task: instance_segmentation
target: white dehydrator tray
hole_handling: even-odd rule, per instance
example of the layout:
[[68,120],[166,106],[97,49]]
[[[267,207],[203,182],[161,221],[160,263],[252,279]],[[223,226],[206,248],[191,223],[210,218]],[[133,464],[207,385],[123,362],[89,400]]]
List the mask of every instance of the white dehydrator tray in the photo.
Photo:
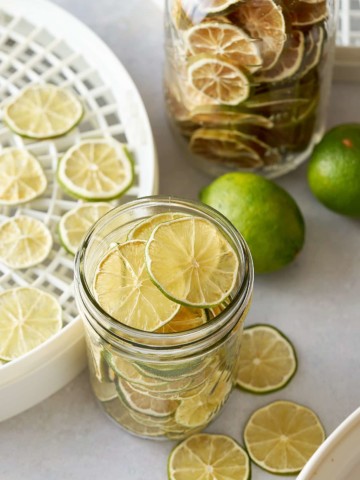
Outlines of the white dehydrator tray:
[[54,140],[38,141],[25,140],[9,131],[4,124],[0,123],[0,148],[13,146],[26,148],[37,157],[43,166],[48,179],[48,188],[43,196],[27,204],[16,207],[0,207],[0,222],[13,215],[26,214],[43,221],[51,230],[54,240],[52,252],[44,263],[31,269],[14,271],[0,264],[0,291],[19,286],[31,285],[47,291],[57,297],[62,305],[64,326],[56,336],[21,358],[0,367],[0,422],[29,408],[55,392],[71,380],[85,367],[86,359],[82,327],[73,296],[73,259],[59,244],[57,233],[57,224],[64,213],[75,206],[76,202],[61,191],[54,178],[57,160],[69,147],[84,139],[110,136],[127,143],[135,158],[136,179],[134,185],[120,201],[121,203],[139,197],[157,193],[158,183],[158,173],[155,147],[148,117],[136,87],[124,67],[104,43],[84,25],[62,9],[45,0],[0,0],[0,103],[30,83],[49,82],[72,89],[83,101],[86,113],[80,125],[66,136]]

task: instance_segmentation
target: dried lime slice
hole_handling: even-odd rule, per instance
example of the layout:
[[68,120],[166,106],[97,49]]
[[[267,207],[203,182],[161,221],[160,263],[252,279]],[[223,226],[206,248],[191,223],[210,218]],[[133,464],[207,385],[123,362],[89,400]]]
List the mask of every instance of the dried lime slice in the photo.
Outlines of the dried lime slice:
[[328,15],[327,2],[325,1],[315,3],[311,3],[304,1],[298,1],[291,6],[289,13],[292,25],[299,27],[305,27],[316,24],[325,20]]
[[214,224],[200,217],[190,217],[158,225],[153,232],[146,246],[146,265],[150,276],[155,285],[167,296],[177,302],[189,307],[205,307],[219,304],[227,297],[234,288],[239,272],[239,261],[233,248]]
[[120,379],[117,384],[118,391],[121,398],[127,405],[135,411],[141,413],[153,416],[154,417],[167,417],[173,414],[178,406],[179,402],[168,399],[164,400],[154,397],[149,393],[142,393],[134,389],[129,383],[124,380]]
[[128,236],[128,240],[142,240],[146,241],[150,238],[151,234],[157,225],[174,220],[185,217],[186,215],[175,213],[170,212],[168,213],[162,213],[151,217],[146,219],[139,223],[129,232]]
[[71,254],[75,255],[81,243],[87,232],[95,222],[113,208],[112,204],[104,203],[92,203],[90,204],[83,204],[74,208],[63,215],[59,223],[59,227],[58,228],[60,241],[64,248]]
[[247,76],[236,66],[226,61],[213,57],[205,55],[190,62],[188,68],[188,79],[191,86],[207,98],[209,103],[229,105],[238,105],[249,97],[250,90],[250,85]]
[[319,64],[321,57],[323,49],[324,44],[325,34],[324,28],[320,25],[315,25],[305,34],[305,47],[304,56],[300,71],[301,76],[303,77],[314,68]]
[[60,329],[62,324],[61,317],[61,307],[55,298],[48,294],[38,289],[31,287],[22,287],[5,291],[0,294],[0,358],[7,361],[13,360],[27,353],[44,342],[57,333]]
[[259,82],[276,82],[285,80],[293,76],[299,69],[303,59],[305,46],[305,38],[303,33],[299,30],[294,30],[288,37],[283,49],[275,65],[271,68],[260,72],[255,76],[255,80]]
[[298,473],[325,439],[325,433],[320,421],[313,411],[301,405],[287,401],[276,401],[254,412],[246,424],[244,432],[244,439],[246,448],[252,461],[265,470],[271,473],[284,475]]
[[94,281],[94,293],[99,304],[107,313],[120,322],[143,331],[155,331],[173,318],[181,307],[164,296],[151,280],[147,272],[144,259],[146,242],[138,240],[134,240],[116,246],[105,255],[97,269]]
[[40,164],[35,157],[25,150],[17,148],[5,148],[0,155],[0,205],[16,205],[28,202],[41,195],[45,190],[47,186],[47,182],[46,177]]
[[207,322],[207,318],[206,313],[204,309],[195,308],[191,308],[182,306],[179,311],[173,319],[155,332],[160,333],[177,333],[187,331],[199,327]]
[[57,137],[66,134],[79,123],[83,115],[83,108],[81,103],[71,91],[56,86],[51,84],[39,84],[37,85],[31,85],[22,90],[19,95],[9,101],[5,107],[4,112],[4,120],[11,130],[22,136],[37,139],[44,139]]
[[58,166],[57,175],[57,179],[64,190],[71,196],[85,200],[92,201],[112,200],[121,196],[129,189],[133,182],[134,176],[133,165],[133,161],[126,145],[120,143],[112,139],[106,139],[102,140],[92,140],[84,141],[70,148],[61,159]]
[[262,61],[257,43],[246,33],[241,29],[231,24],[219,23],[215,22],[206,22],[196,25],[187,31],[185,37],[188,49],[192,55],[206,54],[210,55],[219,56],[233,64],[246,70],[253,72],[260,68]]
[[259,394],[270,393],[281,389],[288,384],[295,374],[297,367],[297,362],[295,350],[290,342],[280,331],[273,327],[268,325],[254,325],[244,330],[242,339],[239,366],[237,378],[237,385],[241,388],[250,392]]
[[[220,13],[237,4],[240,3],[240,0],[200,0],[200,2],[199,9],[203,12],[208,15],[211,14],[216,14]],[[190,0],[186,0],[184,1],[188,1]]]
[[242,447],[230,437],[224,435],[206,434],[196,434],[187,439],[174,448],[169,457],[168,466],[168,472],[169,480],[249,480],[251,475],[251,469],[249,457]]
[[281,54],[286,40],[286,27],[284,17],[281,8],[272,0],[247,0],[246,2],[240,3],[238,8],[230,15],[230,19],[238,26],[246,30],[252,38],[260,40],[260,53],[262,57],[262,70],[269,69],[274,66]]
[[47,258],[50,253],[53,243],[51,234],[47,227],[40,221],[28,216],[17,216],[7,220],[0,225],[0,261],[11,268],[16,269],[20,269],[29,268],[42,262]]
[[273,123],[268,118],[258,114],[239,111],[237,107],[218,105],[203,105],[196,107],[190,112],[190,116],[193,122],[200,124],[207,127],[212,127],[225,128],[228,126],[235,126],[254,125],[266,128],[273,128]]

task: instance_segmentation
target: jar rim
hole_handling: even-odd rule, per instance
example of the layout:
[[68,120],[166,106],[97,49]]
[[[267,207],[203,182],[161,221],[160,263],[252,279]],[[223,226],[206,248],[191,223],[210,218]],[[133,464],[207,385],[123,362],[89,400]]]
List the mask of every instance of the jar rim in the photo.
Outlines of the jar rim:
[[[85,315],[100,336],[110,343],[118,346],[119,341],[142,351],[154,349],[159,353],[175,350],[188,350],[190,345],[196,343],[218,333],[231,322],[231,318],[242,314],[250,300],[252,292],[254,275],[251,255],[245,240],[230,221],[219,212],[211,207],[200,202],[172,196],[164,196],[160,195],[143,197],[116,207],[107,213],[91,227],[84,239],[75,257],[75,278],[76,296],[80,309],[85,308],[87,315]],[[207,217],[231,240],[239,257],[241,269],[239,285],[230,302],[220,314],[205,324],[193,329],[182,332],[162,334],[140,330],[124,324],[115,319],[102,308],[95,298],[86,277],[84,264],[86,260],[87,250],[93,236],[98,235],[106,223],[137,208],[149,206],[171,208],[177,211],[181,208],[194,211],[197,216]]]

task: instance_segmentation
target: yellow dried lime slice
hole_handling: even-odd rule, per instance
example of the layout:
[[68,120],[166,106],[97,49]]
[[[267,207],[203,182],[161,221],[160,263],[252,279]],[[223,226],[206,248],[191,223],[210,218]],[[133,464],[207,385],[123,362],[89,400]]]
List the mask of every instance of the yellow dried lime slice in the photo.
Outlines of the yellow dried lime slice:
[[246,75],[236,66],[226,61],[210,56],[203,56],[190,62],[188,68],[188,77],[190,85],[207,98],[209,103],[229,105],[238,105],[249,97],[250,89],[249,81]]
[[239,7],[229,16],[233,23],[248,32],[252,38],[260,40],[259,45],[263,63],[262,70],[270,69],[278,60],[283,49],[286,39],[286,29],[284,17],[281,8],[272,0],[249,0],[239,4]]
[[157,225],[184,217],[185,215],[177,213],[170,212],[168,213],[162,213],[151,217],[146,219],[139,223],[129,232],[128,236],[128,240],[142,240],[147,241],[150,237],[154,229]]
[[244,435],[245,446],[252,461],[268,472],[276,474],[297,474],[304,466],[325,439],[325,433],[320,421],[313,411],[301,405],[287,401],[276,401],[254,412],[245,426]]
[[241,344],[240,359],[237,380],[237,385],[243,389],[255,393],[261,394],[273,392],[286,386],[293,377],[297,368],[297,362],[295,350],[289,340],[278,330],[272,326],[264,325],[254,325],[244,330]]
[[326,20],[328,15],[327,2],[325,1],[315,3],[311,3],[304,1],[298,1],[291,6],[289,13],[292,25],[298,27],[306,27]]
[[131,408],[135,411],[155,417],[167,417],[174,413],[178,406],[178,402],[173,400],[164,400],[153,397],[150,393],[140,392],[132,388],[130,384],[121,378],[117,384],[119,394],[122,400]]
[[221,57],[227,61],[252,73],[261,67],[262,61],[257,43],[246,33],[241,29],[231,24],[212,22],[205,22],[196,25],[187,31],[185,37],[188,49],[192,55],[207,54]]
[[255,76],[255,80],[259,82],[275,82],[282,81],[294,75],[299,69],[303,59],[305,47],[305,38],[303,33],[299,30],[294,30],[288,37],[283,49],[275,65],[271,68],[260,72]]
[[53,243],[51,234],[47,227],[40,221],[31,217],[22,215],[22,216],[13,217],[7,220],[0,225],[0,261],[11,268],[16,269],[20,269],[29,268],[42,262],[47,258],[50,253]]
[[40,164],[35,157],[25,150],[17,148],[5,148],[0,155],[0,205],[16,205],[28,202],[41,195],[45,190],[47,186],[47,182],[46,177]]
[[177,409],[175,415],[175,419],[178,424],[185,426],[189,428],[194,428],[207,425],[217,413],[225,402],[231,391],[231,379],[228,373],[224,371],[221,374],[218,370],[213,376],[208,378],[206,387],[197,395],[193,397],[183,399]]
[[7,361],[13,360],[27,353],[44,342],[57,333],[60,329],[62,324],[61,317],[61,307],[55,298],[48,294],[38,289],[31,287],[23,287],[13,289],[0,293],[0,358]]
[[69,149],[61,159],[58,166],[57,175],[57,179],[64,190],[71,196],[85,200],[92,201],[112,200],[121,196],[129,189],[133,182],[134,175],[132,158],[126,146],[112,139],[105,139],[101,140],[92,140],[84,141]]
[[[200,0],[199,9],[206,14],[217,14],[222,12],[230,7],[231,7],[241,2],[239,1],[241,0]],[[188,1],[190,0],[186,0],[184,1]]]
[[145,251],[146,241],[134,240],[116,246],[105,255],[97,269],[93,286],[96,299],[102,308],[115,319],[122,323],[143,331],[155,331],[173,318],[181,307],[164,296],[151,280],[145,266]]
[[237,131],[226,129],[210,129],[202,128],[195,131],[191,138],[190,145],[190,149],[194,154],[203,156],[209,159],[220,161],[225,164],[230,162],[244,168],[255,168],[262,167],[264,163],[261,157],[253,147],[249,144],[244,136]]
[[155,332],[160,333],[177,333],[190,330],[199,327],[207,322],[207,317],[204,309],[195,308],[191,308],[182,306],[179,311],[173,319]]
[[249,457],[242,447],[230,437],[224,435],[206,434],[196,434],[187,439],[174,448],[169,457],[168,468],[168,472],[169,480],[249,480],[251,475],[251,469]]
[[150,276],[155,285],[167,296],[177,302],[190,307],[205,307],[219,304],[233,291],[239,272],[239,260],[233,248],[214,224],[205,219],[198,217],[190,217],[158,225],[153,232],[146,246],[146,265]]
[[94,225],[94,223],[113,208],[112,204],[102,203],[90,203],[88,204],[83,204],[72,209],[62,216],[58,228],[60,241],[64,248],[71,254],[75,255],[88,230]]
[[9,101],[5,107],[4,112],[4,120],[11,130],[22,136],[37,139],[44,139],[57,137],[66,134],[79,123],[83,115],[83,108],[81,103],[71,91],[56,86],[51,84],[39,84],[37,85],[31,85],[22,90],[19,95]]

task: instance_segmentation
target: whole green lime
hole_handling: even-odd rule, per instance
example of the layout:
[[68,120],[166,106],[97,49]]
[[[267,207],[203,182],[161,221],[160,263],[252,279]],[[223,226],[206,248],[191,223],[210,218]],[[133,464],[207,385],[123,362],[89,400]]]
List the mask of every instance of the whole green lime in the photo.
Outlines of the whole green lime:
[[218,178],[200,192],[200,200],[218,210],[229,219],[243,236],[248,244],[254,261],[255,272],[260,273],[275,271],[290,263],[303,247],[305,236],[305,226],[303,217],[299,208],[293,198],[282,188],[273,182],[255,174],[234,172],[226,174]]
[[308,166],[308,180],[311,191],[320,202],[330,209],[341,214],[351,216],[360,216],[360,124],[345,124],[336,127],[326,133],[321,141],[315,148]]

